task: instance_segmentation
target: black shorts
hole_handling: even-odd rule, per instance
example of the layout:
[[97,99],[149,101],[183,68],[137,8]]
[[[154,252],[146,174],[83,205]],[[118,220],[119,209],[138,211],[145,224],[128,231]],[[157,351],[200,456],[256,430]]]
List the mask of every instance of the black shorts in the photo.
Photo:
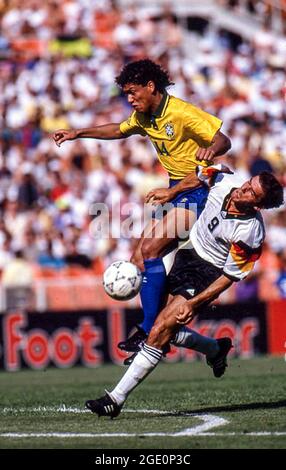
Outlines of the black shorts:
[[177,251],[175,258],[174,263],[168,276],[168,290],[171,295],[181,295],[187,299],[190,299],[201,292],[222,275],[222,270],[201,258],[194,249],[182,249]]

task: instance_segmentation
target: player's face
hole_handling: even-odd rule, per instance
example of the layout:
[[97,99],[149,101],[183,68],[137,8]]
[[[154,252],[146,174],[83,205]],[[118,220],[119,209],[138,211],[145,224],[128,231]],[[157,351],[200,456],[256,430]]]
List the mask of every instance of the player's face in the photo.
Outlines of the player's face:
[[255,176],[248,181],[243,184],[240,188],[235,189],[232,193],[231,198],[237,207],[247,207],[252,208],[256,206],[260,203],[264,196],[264,192],[260,183],[259,176]]
[[155,92],[155,86],[153,81],[149,81],[146,86],[135,84],[127,84],[123,87],[123,91],[132,107],[138,112],[142,113],[146,113],[152,111],[153,111],[152,106],[154,102]]

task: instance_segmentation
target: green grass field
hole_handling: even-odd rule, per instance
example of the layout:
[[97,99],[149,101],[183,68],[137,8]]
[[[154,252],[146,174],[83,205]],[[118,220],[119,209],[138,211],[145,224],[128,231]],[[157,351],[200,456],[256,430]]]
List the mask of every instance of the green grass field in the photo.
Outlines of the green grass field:
[[286,363],[283,358],[262,357],[249,360],[232,359],[224,378],[215,379],[210,368],[200,361],[191,363],[161,364],[130,396],[121,415],[115,420],[97,417],[84,408],[85,399],[96,398],[104,393],[104,388],[111,389],[122,375],[126,368],[110,365],[106,365],[97,369],[76,368],[63,370],[51,368],[45,371],[26,370],[14,373],[0,372],[0,379],[0,448],[35,449],[39,448],[54,449],[142,449],[207,449],[286,448]]

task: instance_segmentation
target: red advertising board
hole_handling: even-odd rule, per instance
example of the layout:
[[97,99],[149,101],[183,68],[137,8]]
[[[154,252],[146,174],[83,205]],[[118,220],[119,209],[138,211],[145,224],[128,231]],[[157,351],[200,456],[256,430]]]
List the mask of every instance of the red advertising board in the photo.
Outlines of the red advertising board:
[[[112,362],[121,365],[127,354],[117,348],[117,343],[127,337],[134,325],[142,320],[142,313],[141,309],[111,308],[107,310],[83,310],[71,312],[48,312],[44,313],[16,311],[0,316],[0,368],[13,371],[26,367],[37,369],[43,369],[49,366],[54,366],[62,368],[80,364],[87,367],[96,367],[105,362]],[[276,344],[280,345],[284,337],[282,333],[275,333],[276,322],[269,338],[266,336],[269,326],[268,322],[274,322],[273,318],[280,318],[273,307],[267,312],[264,303],[256,304],[226,305],[207,309],[196,322],[190,326],[202,334],[214,337],[230,336],[234,344],[233,355],[244,357],[250,357],[254,355],[268,352],[268,340],[272,352],[278,352]],[[172,347],[171,351],[164,360],[168,362],[175,362],[181,360],[191,361],[197,359],[200,355],[192,350]]]
[[281,355],[286,353],[286,299],[282,300],[272,301],[267,304],[267,319],[268,351],[269,353],[277,355]]

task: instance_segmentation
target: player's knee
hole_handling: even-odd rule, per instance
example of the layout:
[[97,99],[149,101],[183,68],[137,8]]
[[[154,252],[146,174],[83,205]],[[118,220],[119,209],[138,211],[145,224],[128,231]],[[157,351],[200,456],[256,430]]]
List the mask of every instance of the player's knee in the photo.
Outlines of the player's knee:
[[162,349],[160,347],[160,336],[159,331],[157,327],[153,326],[152,330],[150,332],[147,340],[147,344],[158,349]]
[[158,257],[160,253],[160,248],[158,240],[153,238],[154,239],[150,238],[145,240],[144,241],[142,245],[141,252],[144,260],[145,260]]
[[153,326],[148,336],[147,343],[150,346],[154,347],[158,349],[162,349],[166,343],[165,339],[166,333],[166,327],[164,321],[160,321],[160,322],[157,321]]
[[134,264],[142,271],[144,271],[144,260],[142,255],[141,250],[135,250],[135,251],[132,255],[130,259],[130,261]]

